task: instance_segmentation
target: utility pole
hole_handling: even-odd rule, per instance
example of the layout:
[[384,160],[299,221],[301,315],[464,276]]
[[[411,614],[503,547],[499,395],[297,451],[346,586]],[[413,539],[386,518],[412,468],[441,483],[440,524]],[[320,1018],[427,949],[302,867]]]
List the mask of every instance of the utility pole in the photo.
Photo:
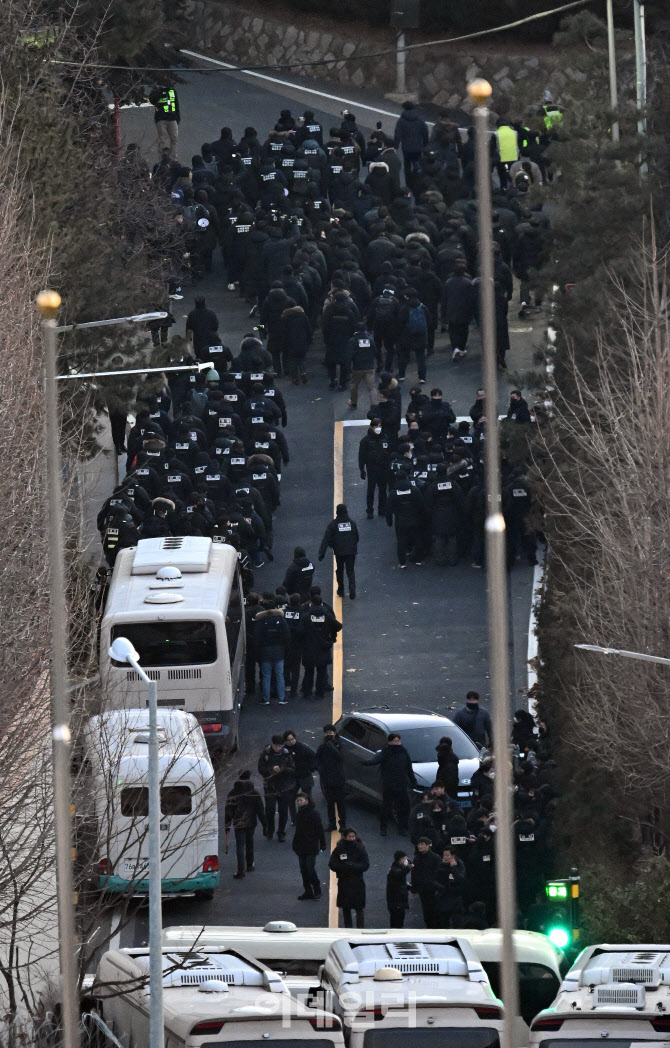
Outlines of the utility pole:
[[474,106],[476,179],[478,221],[480,284],[480,309],[483,355],[483,385],[487,393],[485,456],[487,506],[485,527],[488,613],[489,652],[495,759],[494,799],[496,815],[495,845],[497,868],[502,873],[497,878],[498,917],[502,935],[501,994],[505,1007],[501,1046],[507,1048],[514,1047],[514,1023],[518,1010],[518,987],[513,938],[516,915],[515,851],[513,842],[512,783],[512,765],[509,757],[508,742],[510,731],[510,695],[505,521],[502,512],[499,436],[496,406],[498,385],[495,322],[493,250],[491,212],[491,170],[487,103],[493,90],[486,80],[474,80],[467,88]]
[[54,291],[43,291],[38,295],[37,306],[41,315],[45,358],[44,381],[48,500],[48,542],[50,628],[51,638],[50,685],[53,761],[53,796],[55,835],[62,1013],[64,1048],[78,1048],[80,1043],[76,937],[75,931],[72,867],[72,844],[70,768],[71,751],[70,711],[68,695],[68,640],[63,520],[64,510],[62,493],[58,399],[56,380],[57,340],[56,317],[61,304],[60,296]]
[[[607,28],[608,50],[609,73],[610,93],[610,105],[613,112],[616,113],[618,109],[618,98],[616,64],[614,32],[613,9],[613,0],[607,0]],[[612,140],[615,144],[619,142],[619,123],[615,119],[612,124]]]

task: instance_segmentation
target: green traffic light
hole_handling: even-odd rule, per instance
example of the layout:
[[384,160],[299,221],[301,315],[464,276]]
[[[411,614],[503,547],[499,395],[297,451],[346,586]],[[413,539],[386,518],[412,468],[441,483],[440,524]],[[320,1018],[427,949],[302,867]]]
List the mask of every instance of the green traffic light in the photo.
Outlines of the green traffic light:
[[556,926],[549,929],[547,935],[551,942],[560,949],[566,948],[570,942],[570,936],[565,927]]

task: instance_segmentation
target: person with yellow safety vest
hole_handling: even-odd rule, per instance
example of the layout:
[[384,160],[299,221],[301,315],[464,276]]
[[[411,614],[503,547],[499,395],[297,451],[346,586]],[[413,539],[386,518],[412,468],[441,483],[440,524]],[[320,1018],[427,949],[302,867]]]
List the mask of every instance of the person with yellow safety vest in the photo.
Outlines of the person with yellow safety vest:
[[497,121],[496,135],[499,157],[497,165],[501,188],[505,188],[509,180],[509,167],[519,159],[519,147],[517,131],[509,122],[502,118]]
[[171,159],[176,160],[177,156],[178,128],[180,120],[179,102],[176,91],[170,87],[157,87],[150,93],[149,100],[155,108],[154,117],[158,139],[159,159],[162,154],[162,148],[169,148],[169,155]]

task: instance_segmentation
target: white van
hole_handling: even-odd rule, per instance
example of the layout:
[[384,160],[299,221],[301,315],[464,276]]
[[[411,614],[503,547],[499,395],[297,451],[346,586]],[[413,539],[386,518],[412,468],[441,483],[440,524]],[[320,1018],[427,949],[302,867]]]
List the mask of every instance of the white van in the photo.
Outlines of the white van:
[[[218,949],[226,949],[234,945],[283,974],[292,993],[305,1000],[320,988],[319,975],[332,943],[344,939],[350,942],[376,941],[437,943],[451,941],[452,935],[426,930],[365,929],[350,931],[339,928],[299,928],[290,921],[272,921],[264,927],[204,926],[175,926],[163,930],[163,946],[182,949],[191,947],[209,952]],[[543,934],[518,930],[513,933],[519,982],[519,1014],[525,1025],[526,1040],[518,1041],[526,1045],[528,1026],[535,1015],[552,1002],[559,988],[562,953]],[[485,931],[458,928],[458,938],[467,940],[488,976],[494,994],[500,996],[502,936],[500,929],[492,928]]]
[[605,1043],[614,1048],[630,1048],[648,1042],[658,1045],[670,1046],[670,945],[604,945],[592,945],[581,952],[564,979],[554,1003],[538,1015],[532,1023],[529,1043],[547,1048],[567,1048],[571,1045],[587,1048],[598,1043]]
[[341,1018],[349,1048],[405,1048],[409,1040],[415,1048],[498,1048],[503,1024],[503,1003],[494,996],[483,968],[467,940],[455,937],[437,942],[391,941],[384,937],[376,942],[363,943],[341,939],[332,944],[322,970],[321,979],[327,1008],[332,999],[332,1011]]
[[100,676],[108,701],[114,708],[144,706],[147,700],[145,682],[127,665],[114,663],[107,652],[115,638],[125,636],[133,645],[148,676],[157,682],[158,704],[193,713],[201,723],[208,745],[227,751],[237,748],[239,715],[244,679],[245,645],[244,610],[237,551],[229,545],[201,537],[165,537],[138,541],[138,546],[122,550],[116,559],[100,633]]
[[[231,949],[213,956],[187,952],[165,951],[163,955],[163,1004],[165,1048],[212,1048],[224,1042],[235,1042],[249,1048],[267,1048],[268,1040],[285,1048],[345,1048],[340,1021],[330,1013],[306,1008],[291,996],[281,978],[267,967],[237,951]],[[107,952],[99,963],[92,992],[99,1004],[103,1019],[125,1048],[144,1048],[149,1042],[149,958],[147,949],[127,949]]]
[[[148,768],[149,712],[146,708],[107,712],[88,721],[82,734],[86,771],[78,811],[94,823],[96,882],[98,890],[109,893],[148,893]],[[219,882],[217,797],[214,772],[201,728],[193,716],[177,710],[158,709],[159,766],[161,791],[161,864],[162,890],[165,895],[196,893],[202,898],[211,898]]]

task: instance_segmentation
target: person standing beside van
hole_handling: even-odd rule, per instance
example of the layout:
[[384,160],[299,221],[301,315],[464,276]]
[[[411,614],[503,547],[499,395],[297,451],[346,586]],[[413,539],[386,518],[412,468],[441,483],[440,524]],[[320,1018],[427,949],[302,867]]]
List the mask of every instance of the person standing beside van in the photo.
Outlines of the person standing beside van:
[[276,600],[265,596],[262,601],[262,609],[254,618],[254,636],[257,659],[261,666],[262,690],[262,705],[269,705],[273,675],[279,704],[286,704],[284,672],[284,657],[290,638],[289,626],[285,619],[283,610],[276,607]]
[[264,833],[267,839],[273,839],[275,826],[275,810],[278,816],[278,829],[277,838],[279,842],[285,841],[290,799],[295,785],[295,772],[293,756],[285,746],[282,735],[276,734],[272,736],[271,744],[262,751],[258,763],[258,772],[263,777],[265,800],[265,812],[267,823]]
[[364,912],[366,901],[366,889],[363,875],[369,868],[369,859],[362,841],[354,829],[346,828],[331,855],[328,867],[336,874],[338,884],[337,905],[342,911],[344,927],[353,927],[352,918],[352,910],[356,915],[356,928],[364,928]]
[[237,872],[233,875],[235,879],[243,879],[246,873],[254,871],[254,838],[257,822],[260,822],[265,834],[267,823],[262,798],[253,785],[250,772],[246,770],[241,773],[227,797],[225,808],[225,829],[227,838],[232,826],[234,831],[237,861]]
[[316,869],[316,858],[320,851],[326,850],[326,839],[322,820],[310,796],[303,792],[299,792],[296,799],[295,831],[292,846],[293,850],[298,856],[303,885],[303,894],[297,897],[299,901],[313,900],[321,898],[321,885]]

